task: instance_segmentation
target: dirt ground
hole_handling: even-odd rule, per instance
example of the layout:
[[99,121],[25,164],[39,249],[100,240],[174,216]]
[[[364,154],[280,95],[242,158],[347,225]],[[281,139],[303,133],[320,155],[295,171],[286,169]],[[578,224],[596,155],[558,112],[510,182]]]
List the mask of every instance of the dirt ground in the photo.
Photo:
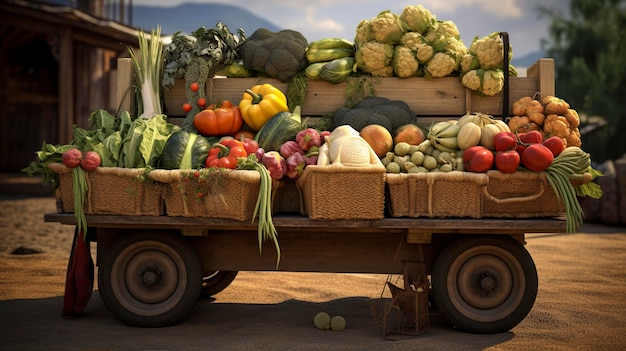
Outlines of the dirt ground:
[[[127,327],[114,318],[102,303],[96,288],[84,316],[76,318],[61,317],[66,270],[73,237],[73,227],[43,222],[43,214],[57,211],[52,197],[33,197],[27,198],[0,196],[0,349],[7,350],[195,350],[202,348],[221,350],[486,350],[625,350],[626,344],[626,228],[586,224],[578,234],[535,234],[527,236],[527,248],[535,261],[539,276],[539,291],[534,307],[524,321],[507,333],[480,335],[463,333],[450,328],[436,310],[430,310],[430,329],[418,336],[396,334],[384,339],[378,308],[388,301],[388,292],[382,293],[388,275],[255,272],[241,272],[229,287],[213,298],[201,299],[186,320],[176,326],[154,329]],[[320,311],[343,316],[348,327],[342,332],[317,330],[313,325],[313,317]],[[95,244],[91,253],[95,258]]]

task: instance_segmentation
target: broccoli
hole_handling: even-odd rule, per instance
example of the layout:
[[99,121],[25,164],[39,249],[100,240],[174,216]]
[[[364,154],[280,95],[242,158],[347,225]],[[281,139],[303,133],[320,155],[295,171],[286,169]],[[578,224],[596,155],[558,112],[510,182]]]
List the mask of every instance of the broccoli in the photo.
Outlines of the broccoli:
[[279,80],[283,82],[288,82],[297,74],[305,69],[308,64],[305,53],[308,43],[305,37],[298,31],[287,29],[276,32],[272,32],[265,28],[258,28],[251,36],[246,39],[240,47],[240,55],[243,61],[243,65],[249,69]]
[[391,123],[387,117],[381,114],[375,112],[369,109],[353,109],[348,110],[338,124],[333,123],[333,129],[341,125],[350,125],[354,129],[359,132],[366,126],[372,124],[377,124],[382,126],[391,132],[392,128]]
[[336,111],[335,112],[332,117],[332,129],[336,128],[338,126],[343,124],[342,121],[345,116],[350,109],[348,108],[341,108]]
[[415,114],[410,108],[407,103],[401,100],[393,100],[383,97],[367,97],[355,105],[353,109],[364,109],[387,117],[390,123],[390,128],[387,129],[392,133],[400,126],[409,123],[413,123]]
[[391,125],[388,129],[392,135],[397,128],[403,125],[415,122],[414,114],[408,112],[400,106],[392,101],[388,104],[378,105],[372,108],[371,111],[383,115],[387,117]]

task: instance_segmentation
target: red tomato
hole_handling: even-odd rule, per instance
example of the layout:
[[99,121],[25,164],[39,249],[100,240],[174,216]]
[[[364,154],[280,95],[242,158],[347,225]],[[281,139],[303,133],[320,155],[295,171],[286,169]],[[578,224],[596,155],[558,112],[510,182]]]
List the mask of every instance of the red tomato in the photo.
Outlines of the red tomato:
[[241,140],[244,138],[254,139],[255,135],[254,133],[243,129],[241,129],[241,130],[234,134],[233,137],[234,139]]
[[544,171],[552,162],[554,158],[551,150],[545,146],[541,144],[532,144],[525,149],[522,153],[521,161],[524,167],[531,171],[538,172]]
[[528,144],[541,143],[543,140],[543,134],[538,131],[534,130],[526,133],[520,133],[518,134],[519,140],[523,143]]
[[556,136],[552,136],[543,141],[543,145],[550,149],[554,157],[558,156],[566,147],[564,140],[561,138]]
[[197,92],[199,88],[199,84],[196,82],[194,82],[190,84],[190,90],[194,92]]
[[520,164],[520,160],[521,160],[520,156],[518,152],[514,150],[507,150],[505,151],[501,151],[496,153],[495,158],[495,165],[498,170],[503,173],[512,173],[516,172]]
[[206,99],[204,98],[199,98],[197,101],[197,105],[202,108],[204,108],[206,105]]
[[512,132],[500,132],[495,135],[494,140],[494,145],[495,151],[500,152],[498,151],[514,150],[517,145],[517,136]]
[[191,104],[187,103],[184,103],[182,106],[184,112],[190,112],[192,108]]
[[473,172],[482,173],[486,172],[493,167],[494,160],[494,156],[492,151],[483,146],[477,145],[479,146],[473,146],[463,151],[463,155],[464,167],[466,171]]

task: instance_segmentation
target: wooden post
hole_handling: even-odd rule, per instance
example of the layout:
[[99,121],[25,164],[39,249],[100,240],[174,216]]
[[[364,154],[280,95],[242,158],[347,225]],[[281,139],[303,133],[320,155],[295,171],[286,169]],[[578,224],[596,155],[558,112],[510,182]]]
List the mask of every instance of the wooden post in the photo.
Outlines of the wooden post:
[[554,59],[550,58],[542,58],[528,68],[527,73],[527,77],[534,77],[538,78],[538,90],[540,93],[542,98],[546,96],[555,96],[555,80],[554,63]]
[[133,107],[132,100],[132,83],[133,79],[132,64],[131,58],[118,58],[117,69],[116,99],[116,108],[120,111],[127,111],[131,112]]
[[73,124],[76,123],[75,119],[74,98],[75,94],[74,69],[74,51],[71,26],[63,26],[59,33],[60,39],[59,79],[58,80],[59,88],[58,123],[58,143],[63,144],[69,143],[72,139],[73,134],[72,129]]

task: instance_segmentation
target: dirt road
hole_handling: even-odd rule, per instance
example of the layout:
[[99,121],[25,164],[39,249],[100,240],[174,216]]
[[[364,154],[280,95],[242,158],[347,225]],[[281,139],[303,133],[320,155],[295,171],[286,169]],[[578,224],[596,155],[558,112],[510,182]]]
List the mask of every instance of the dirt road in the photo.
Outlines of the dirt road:
[[[533,309],[523,322],[509,332],[489,335],[465,334],[450,328],[434,309],[430,311],[430,330],[419,336],[394,335],[383,339],[381,322],[375,313],[388,299],[380,297],[387,275],[364,275],[252,272],[241,272],[232,285],[212,299],[202,299],[184,322],[175,326],[156,329],[133,328],[122,324],[110,314],[100,299],[96,288],[84,316],[68,319],[61,316],[65,275],[74,228],[43,222],[43,213],[55,211],[54,199],[50,198],[5,198],[0,199],[0,349],[7,350],[248,350],[257,349],[280,350],[625,350],[626,343],[626,229],[586,224],[581,233],[566,235],[527,235],[527,248],[535,261],[539,276],[539,293]],[[313,327],[312,318],[320,311],[343,316],[349,325],[343,332],[323,331]],[[42,251],[34,254],[11,254],[16,249]]]

